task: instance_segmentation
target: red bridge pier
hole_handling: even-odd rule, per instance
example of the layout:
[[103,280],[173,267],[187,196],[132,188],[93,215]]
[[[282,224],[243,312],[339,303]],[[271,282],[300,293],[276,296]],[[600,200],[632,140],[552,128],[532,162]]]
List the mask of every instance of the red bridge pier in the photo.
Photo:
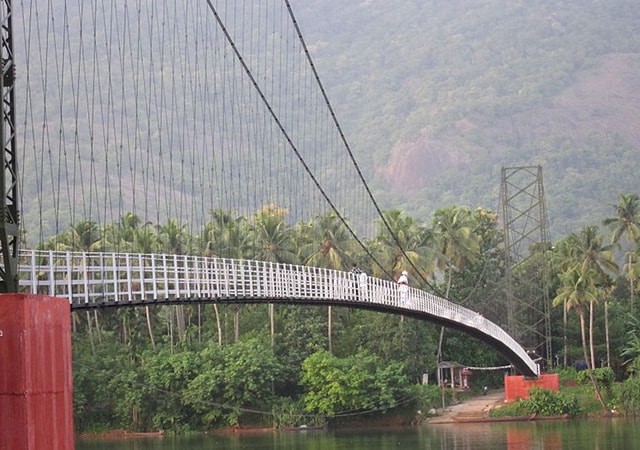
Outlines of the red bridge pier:
[[15,450],[73,450],[75,446],[73,423],[71,331],[70,324],[70,306],[68,300],[40,295],[22,294],[0,294],[0,449]]

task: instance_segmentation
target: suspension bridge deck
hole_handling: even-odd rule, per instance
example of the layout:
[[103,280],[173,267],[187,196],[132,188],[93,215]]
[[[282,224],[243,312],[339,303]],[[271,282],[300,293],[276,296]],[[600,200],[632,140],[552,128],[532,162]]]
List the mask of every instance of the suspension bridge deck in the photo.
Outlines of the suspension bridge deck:
[[525,376],[538,376],[538,367],[523,348],[499,326],[475,312],[427,292],[412,287],[403,293],[394,282],[371,277],[361,279],[348,272],[314,267],[258,261],[181,255],[153,254],[99,253],[22,250],[20,254],[20,286],[22,291],[69,299],[72,310],[157,304],[194,303],[285,303],[347,306],[407,315],[459,329],[484,341],[499,351]]

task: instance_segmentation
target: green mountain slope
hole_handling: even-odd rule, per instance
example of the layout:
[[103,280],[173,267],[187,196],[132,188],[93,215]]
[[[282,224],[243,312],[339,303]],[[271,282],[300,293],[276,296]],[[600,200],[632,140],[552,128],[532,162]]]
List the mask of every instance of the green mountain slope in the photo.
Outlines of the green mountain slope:
[[437,207],[453,204],[499,208],[500,167],[542,165],[551,234],[557,237],[587,223],[596,223],[612,213],[610,205],[619,192],[640,192],[635,171],[640,149],[640,8],[630,0],[569,2],[489,0],[485,1],[365,1],[346,4],[338,0],[308,2],[295,2],[293,6],[321,75],[353,147],[384,207],[400,207],[421,218],[427,219]]

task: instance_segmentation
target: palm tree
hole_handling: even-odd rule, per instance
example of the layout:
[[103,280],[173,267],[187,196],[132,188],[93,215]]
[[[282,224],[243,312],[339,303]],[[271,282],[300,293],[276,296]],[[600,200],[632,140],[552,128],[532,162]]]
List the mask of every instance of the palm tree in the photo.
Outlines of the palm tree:
[[277,208],[273,205],[266,205],[253,215],[253,226],[251,236],[255,250],[254,257],[259,260],[271,262],[286,263],[294,263],[296,256],[292,246],[293,229],[285,222],[286,210]]
[[440,260],[438,265],[445,270],[447,282],[445,297],[449,296],[453,271],[463,270],[466,264],[475,262],[480,252],[480,238],[473,230],[478,226],[470,209],[454,206],[437,210],[433,218],[435,232],[439,247]]
[[[69,230],[55,237],[55,249],[65,251],[74,251],[89,252],[104,251],[108,245],[106,240],[104,231],[96,222],[89,220],[84,220],[74,225],[69,225]],[[100,327],[98,317],[98,313],[95,309],[93,321],[89,311],[86,312],[87,323],[92,350],[95,352],[93,337],[92,322],[95,321],[98,340],[101,341]],[[92,265],[92,261],[88,259],[87,264]]]
[[170,254],[183,255],[189,253],[189,245],[190,237],[186,225],[180,223],[175,219],[168,219],[165,225],[158,225],[157,228],[159,242],[161,246],[161,251]]
[[[130,240],[125,240],[125,246],[135,252],[144,253],[156,253],[160,247],[160,243],[157,234],[149,222],[140,227],[140,222],[134,217],[128,215],[119,222],[125,238]],[[156,352],[156,347],[149,306],[145,304],[145,312],[147,328],[153,351]]]
[[[463,270],[466,264],[474,262],[480,253],[480,237],[473,232],[479,225],[469,209],[455,206],[437,210],[434,216],[434,228],[440,256],[438,266],[445,271],[446,281],[445,297],[449,299],[453,272]],[[437,353],[437,363],[441,363],[445,326],[441,327]]]
[[[307,232],[302,238],[305,243],[301,243],[299,251],[304,265],[327,268],[337,270],[346,270],[350,258],[349,254],[356,248],[356,243],[346,226],[334,212],[330,212],[324,215],[318,215],[312,223],[305,228]],[[327,314],[328,351],[332,353],[333,347],[332,342],[333,326],[332,307],[328,305]]]
[[127,212],[121,216],[118,222],[112,225],[108,225],[108,231],[106,234],[111,237],[111,242],[112,240],[114,248],[118,251],[132,251],[134,236],[135,232],[142,225],[142,219],[137,215],[131,212]]
[[[604,300],[608,301],[607,293],[612,283],[610,275],[615,275],[619,269],[615,261],[615,256],[613,250],[615,244],[603,245],[604,239],[597,226],[591,225],[582,228],[578,234],[572,233],[567,237],[561,247],[564,253],[564,261],[561,261],[560,269],[565,271],[575,267],[585,274],[592,273],[592,281],[594,285],[603,296]],[[593,347],[593,326],[592,321],[593,305],[590,305],[590,323],[589,332],[591,347]],[[605,335],[608,336],[608,308],[605,304]],[[594,367],[595,356],[592,352],[591,359],[592,367]],[[609,352],[607,341],[607,352]]]
[[[252,238],[256,251],[255,258],[268,262],[287,263],[295,263],[296,254],[293,250],[293,229],[285,222],[286,214],[286,210],[278,208],[274,205],[265,205],[259,211],[254,214],[254,221],[252,231]],[[275,313],[274,306],[271,302],[268,307],[271,341],[272,347],[275,343]]]
[[[231,258],[242,259],[253,255],[253,246],[250,239],[250,230],[247,224],[247,219],[243,216],[236,216],[235,212],[231,211],[226,211],[218,208],[209,211],[211,219],[205,223],[201,238],[201,246],[203,255],[208,256],[214,256],[222,258]],[[236,342],[239,338],[239,319],[240,309],[239,305],[230,305],[233,312],[234,326],[234,334]],[[222,333],[220,317],[217,305],[213,305],[218,331],[218,341],[221,345],[222,339]]]
[[227,211],[220,209],[213,209],[209,212],[211,219],[204,226],[201,241],[202,253],[206,256],[215,256],[223,258],[233,258],[240,259],[249,257],[253,249],[250,239],[246,218],[242,216],[238,216],[232,211]]
[[[141,218],[137,215],[131,212],[127,212],[121,216],[117,223],[105,226],[105,236],[110,236],[110,246],[115,250],[120,251],[138,253],[156,253],[159,249],[159,243],[157,235],[153,227],[150,222],[143,224]],[[122,333],[123,342],[127,344],[128,337],[132,335],[129,323],[131,322],[129,316],[133,315],[138,316],[138,309],[136,308],[128,312],[123,309],[118,309],[117,316],[121,319],[122,325]],[[145,311],[147,332],[151,343],[152,348],[155,352],[156,347],[150,310],[146,304]]]
[[[574,309],[578,316],[580,323],[584,362],[591,360],[588,357],[586,336],[584,311],[585,305],[591,305],[596,301],[599,294],[594,282],[598,275],[594,269],[588,269],[585,273],[581,266],[574,266],[560,274],[561,285],[558,291],[558,295],[553,299],[553,306],[563,305],[568,310]],[[589,370],[589,375],[597,397],[604,411],[608,411],[602,397],[592,372],[593,368],[593,348],[591,348],[592,364],[587,370]]]
[[[190,237],[185,224],[180,224],[178,220],[169,218],[165,225],[159,225],[156,227],[158,232],[158,241],[160,245],[160,251],[166,253],[174,255],[183,255],[189,253],[190,241]],[[172,308],[175,312],[176,322],[179,340],[181,341],[185,338],[186,334],[185,306],[181,305],[176,305]]]
[[633,250],[640,242],[640,198],[635,194],[619,194],[619,204],[613,206],[616,212],[616,217],[607,218],[603,222],[604,226],[609,226],[613,231],[611,239],[613,243],[618,243],[623,235],[631,247],[627,253],[627,277],[629,281],[630,289],[630,308],[632,315],[634,312],[634,280],[638,276],[630,271],[632,263]]
[[56,237],[56,250],[90,252],[101,251],[108,247],[104,232],[96,222],[89,220],[85,220],[74,225],[70,225],[68,232],[62,233]]
[[[396,209],[385,212],[385,219],[377,222],[377,233],[372,244],[375,254],[382,267],[375,267],[373,274],[377,276],[383,276],[385,272],[389,271],[395,275],[399,274],[403,271],[413,272],[421,278],[428,279],[434,271],[436,258],[432,234],[412,218],[401,211]],[[420,273],[415,273],[416,268]]]

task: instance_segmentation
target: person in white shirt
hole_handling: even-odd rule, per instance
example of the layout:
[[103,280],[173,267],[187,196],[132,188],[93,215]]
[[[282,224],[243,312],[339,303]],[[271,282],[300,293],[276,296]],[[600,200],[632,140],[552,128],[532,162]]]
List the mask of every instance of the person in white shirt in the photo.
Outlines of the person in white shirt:
[[402,271],[401,275],[398,279],[397,282],[399,286],[400,297],[402,304],[406,303],[408,296],[409,287],[408,282],[408,272],[406,271]]

